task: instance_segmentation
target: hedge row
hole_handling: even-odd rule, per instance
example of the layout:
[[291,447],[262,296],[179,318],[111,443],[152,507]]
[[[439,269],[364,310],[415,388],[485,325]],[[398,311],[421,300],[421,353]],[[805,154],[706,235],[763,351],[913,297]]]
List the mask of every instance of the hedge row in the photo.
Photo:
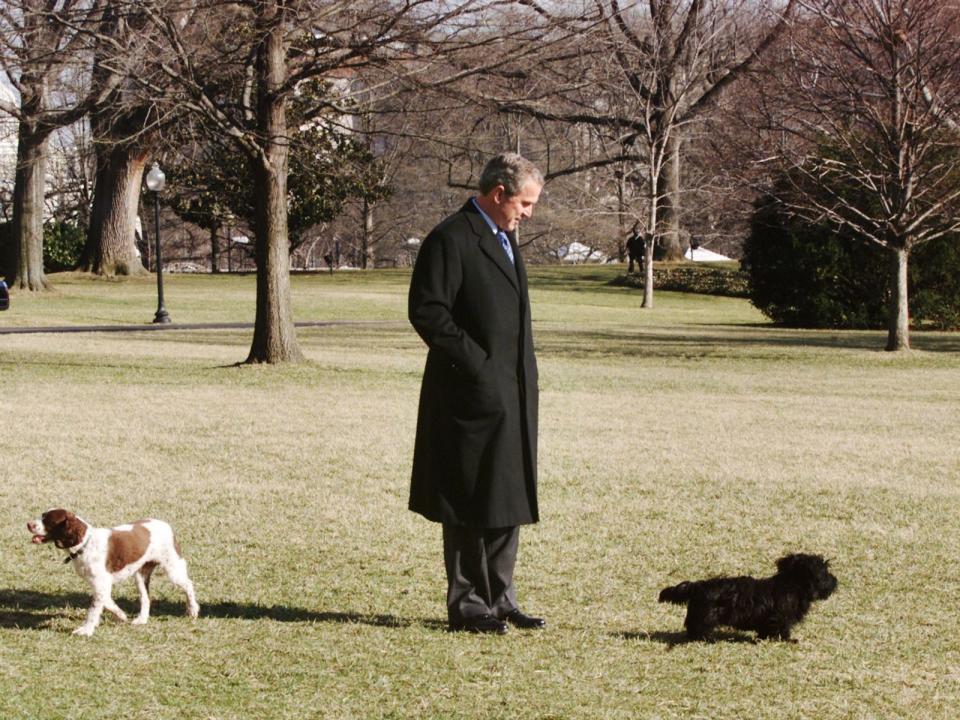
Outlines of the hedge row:
[[[746,274],[733,268],[687,264],[683,265],[663,265],[653,264],[654,290],[662,290],[735,297],[749,297],[749,289]],[[643,288],[645,283],[645,275],[641,272],[618,276],[612,283],[616,285]]]
[[[795,217],[775,198],[760,199],[751,221],[751,232],[744,242],[742,264],[748,279],[751,303],[775,322],[792,327],[859,329],[880,329],[888,326],[890,312],[891,282],[895,266],[893,253],[846,230],[840,230],[825,223],[811,223]],[[909,304],[911,327],[945,330],[960,329],[960,233],[937,238],[917,246],[911,254],[909,265]]]

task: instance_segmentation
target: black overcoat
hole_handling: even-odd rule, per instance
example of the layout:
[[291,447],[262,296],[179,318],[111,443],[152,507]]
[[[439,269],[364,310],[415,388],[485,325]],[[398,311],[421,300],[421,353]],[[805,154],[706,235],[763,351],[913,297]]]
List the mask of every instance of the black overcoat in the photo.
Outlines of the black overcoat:
[[536,477],[538,404],[537,368],[533,347],[526,271],[513,238],[515,265],[511,264],[503,248],[471,200],[464,207],[441,223],[423,241],[411,279],[408,309],[410,321],[429,348],[422,382],[414,454],[409,508],[433,521],[480,528],[500,528],[532,523],[538,520]]

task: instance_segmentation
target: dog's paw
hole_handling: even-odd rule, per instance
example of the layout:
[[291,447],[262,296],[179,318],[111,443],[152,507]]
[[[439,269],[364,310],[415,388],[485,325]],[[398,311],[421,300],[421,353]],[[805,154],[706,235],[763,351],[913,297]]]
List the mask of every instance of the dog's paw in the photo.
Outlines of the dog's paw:
[[138,616],[131,621],[131,625],[143,625],[147,624],[149,618],[147,617]]
[[82,625],[73,631],[73,635],[88,637],[93,635],[95,628],[94,626],[90,626]]
[[187,613],[190,618],[197,618],[199,614],[200,610],[200,606],[195,603],[188,605],[187,609]]

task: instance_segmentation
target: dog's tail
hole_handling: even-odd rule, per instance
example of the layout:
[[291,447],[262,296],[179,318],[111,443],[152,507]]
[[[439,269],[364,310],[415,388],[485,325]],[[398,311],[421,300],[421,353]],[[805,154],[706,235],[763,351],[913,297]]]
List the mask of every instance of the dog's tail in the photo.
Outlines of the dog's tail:
[[692,592],[698,584],[697,582],[684,581],[677,585],[665,588],[660,592],[658,602],[667,602],[680,605],[683,605],[689,602]]

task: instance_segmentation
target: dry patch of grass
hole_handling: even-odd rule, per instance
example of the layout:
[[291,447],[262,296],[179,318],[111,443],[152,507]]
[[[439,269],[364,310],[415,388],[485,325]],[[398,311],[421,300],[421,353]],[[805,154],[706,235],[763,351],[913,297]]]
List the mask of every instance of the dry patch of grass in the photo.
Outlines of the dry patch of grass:
[[[445,633],[439,528],[404,510],[423,348],[404,323],[300,329],[307,363],[294,367],[236,367],[250,346],[248,331],[4,336],[0,348],[0,451],[5,475],[0,490],[0,718],[808,718],[953,718],[960,695],[958,635],[960,464],[953,439],[960,436],[960,361],[954,335],[917,335],[918,351],[901,358],[882,353],[883,334],[773,330],[743,301],[659,294],[654,312],[641,313],[636,293],[605,285],[605,271],[535,271],[534,316],[541,375],[541,524],[524,530],[517,576],[524,606],[549,618],[546,632],[484,639]],[[175,524],[204,608],[200,620],[188,621],[179,592],[158,579],[154,619],[145,627],[121,626],[108,617],[89,642],[68,634],[82,619],[89,591],[50,548],[30,545],[25,520],[57,503],[103,525],[154,514]],[[768,574],[776,557],[793,549],[831,556],[841,584],[838,594],[814,608],[792,645],[728,635],[716,643],[681,643],[682,610],[654,602],[660,586],[713,573]],[[404,319],[404,274],[295,277],[298,319]],[[248,279],[190,277],[168,292],[171,315],[244,320],[236,306]],[[50,303],[72,304],[75,318],[112,317],[111,294],[122,300],[137,284],[92,284],[78,279]],[[56,320],[41,299],[20,298],[18,322]],[[116,593],[128,609],[136,602],[132,584]]]

